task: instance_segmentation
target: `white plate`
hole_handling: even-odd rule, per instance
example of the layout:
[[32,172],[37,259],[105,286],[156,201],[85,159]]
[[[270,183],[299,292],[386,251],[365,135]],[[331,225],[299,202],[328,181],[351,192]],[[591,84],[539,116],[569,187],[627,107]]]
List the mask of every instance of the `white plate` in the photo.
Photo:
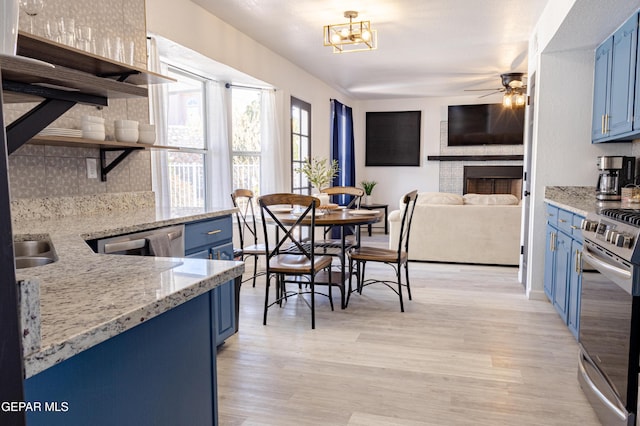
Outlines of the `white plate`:
[[364,209],[366,210],[348,210],[348,213],[354,215],[373,215],[379,213],[377,210],[368,210]]
[[20,61],[27,62],[44,66],[51,68],[55,68],[55,65],[54,65],[50,63],[33,58],[16,55],[0,54],[0,58],[11,58],[16,59]]

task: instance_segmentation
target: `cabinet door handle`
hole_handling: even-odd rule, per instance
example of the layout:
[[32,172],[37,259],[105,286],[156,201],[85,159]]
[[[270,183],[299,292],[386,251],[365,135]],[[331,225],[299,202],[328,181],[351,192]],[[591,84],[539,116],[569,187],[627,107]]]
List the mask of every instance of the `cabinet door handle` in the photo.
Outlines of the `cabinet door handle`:
[[220,229],[216,229],[218,230],[215,230],[207,232],[207,235],[212,235],[217,234],[223,231]]
[[608,133],[609,131],[609,115],[607,114],[605,114],[605,133]]
[[550,245],[549,249],[551,252],[555,251],[555,239],[556,235],[555,233],[551,233],[550,241]]
[[581,266],[582,260],[582,253],[580,250],[576,249],[575,254],[575,272],[578,274],[580,274],[582,270]]
[[571,229],[575,230],[580,229],[578,226],[573,225],[572,224]]
[[605,134],[605,116],[604,113],[601,117],[601,134]]
[[566,223],[568,221],[563,219],[558,219],[558,222],[562,223]]

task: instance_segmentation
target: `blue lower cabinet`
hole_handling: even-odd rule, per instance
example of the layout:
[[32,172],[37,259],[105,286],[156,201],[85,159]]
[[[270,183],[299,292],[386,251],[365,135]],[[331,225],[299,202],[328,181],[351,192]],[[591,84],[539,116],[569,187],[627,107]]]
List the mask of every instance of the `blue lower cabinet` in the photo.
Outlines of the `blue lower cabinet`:
[[[25,401],[42,403],[42,411],[27,412],[27,422],[30,426],[83,425],[142,425],[171,426],[184,424],[208,426],[217,424],[216,365],[215,337],[210,324],[216,325],[215,305],[213,292],[208,292],[52,367],[30,378],[25,381]],[[45,403],[50,410],[45,411]]]
[[582,240],[580,226],[583,216],[552,206],[547,206],[547,216],[544,280],[544,292],[562,319],[577,340],[579,333],[580,298],[582,271],[581,273]]
[[[231,215],[213,219],[185,224],[185,248],[186,256],[192,258],[201,258],[217,260],[233,260],[232,224]],[[213,289],[214,301],[212,306],[217,319],[217,326],[215,330],[216,346],[223,344],[225,340],[234,334],[237,329],[238,314],[237,310],[235,282],[229,281]]]

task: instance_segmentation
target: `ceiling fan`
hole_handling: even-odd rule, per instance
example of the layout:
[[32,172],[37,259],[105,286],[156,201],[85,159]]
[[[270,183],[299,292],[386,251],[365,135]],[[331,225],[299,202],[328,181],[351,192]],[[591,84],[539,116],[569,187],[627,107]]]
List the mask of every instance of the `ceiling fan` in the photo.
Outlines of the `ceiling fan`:
[[518,106],[524,106],[526,99],[526,92],[527,86],[524,82],[525,73],[511,72],[513,73],[504,73],[500,75],[503,87],[499,88],[483,89],[467,89],[464,91],[491,91],[490,93],[480,96],[480,98],[486,97],[497,93],[504,92],[503,105],[509,107],[513,105]]

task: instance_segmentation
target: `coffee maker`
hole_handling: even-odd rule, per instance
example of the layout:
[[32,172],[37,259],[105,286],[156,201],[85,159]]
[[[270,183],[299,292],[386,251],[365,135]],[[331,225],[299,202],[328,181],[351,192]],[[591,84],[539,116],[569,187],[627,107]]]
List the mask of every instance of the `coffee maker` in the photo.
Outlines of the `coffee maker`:
[[609,201],[621,200],[621,189],[627,185],[635,183],[635,157],[619,156],[600,156],[597,163],[599,174],[596,192],[596,200]]

